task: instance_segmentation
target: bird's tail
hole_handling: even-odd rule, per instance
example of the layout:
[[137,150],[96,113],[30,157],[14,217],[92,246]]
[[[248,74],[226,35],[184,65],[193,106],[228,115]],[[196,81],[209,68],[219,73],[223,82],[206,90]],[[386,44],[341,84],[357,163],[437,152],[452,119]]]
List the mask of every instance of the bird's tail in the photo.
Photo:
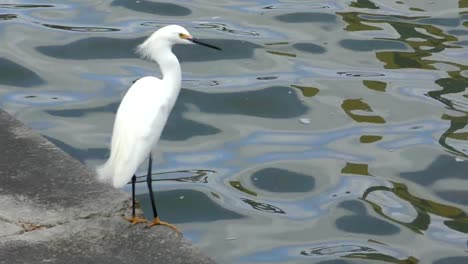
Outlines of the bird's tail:
[[98,166],[96,170],[97,172],[98,177],[97,177],[99,181],[104,183],[111,184],[112,184],[112,177],[114,173],[114,169],[112,165],[112,160],[109,158],[105,163],[100,166]]

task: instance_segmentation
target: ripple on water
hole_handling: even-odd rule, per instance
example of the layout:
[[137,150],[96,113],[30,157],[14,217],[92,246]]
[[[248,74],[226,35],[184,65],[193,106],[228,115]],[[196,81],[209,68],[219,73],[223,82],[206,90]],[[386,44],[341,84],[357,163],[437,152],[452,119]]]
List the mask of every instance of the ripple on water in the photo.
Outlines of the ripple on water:
[[[338,241],[320,242],[308,245],[296,245],[279,247],[264,251],[259,252],[246,256],[240,258],[240,261],[266,263],[282,263],[285,261],[293,259],[297,261],[304,260],[324,261],[316,263],[355,263],[354,260],[371,260],[389,261],[392,263],[418,263],[418,259],[410,255],[402,249],[383,244],[379,242],[370,240],[366,241],[348,241]],[[338,258],[342,260],[335,260]]]
[[114,28],[98,27],[94,27],[88,26],[90,27],[82,26],[69,26],[53,24],[41,24],[44,26],[50,28],[61,30],[71,31],[78,32],[93,32],[97,33],[102,32],[111,32],[120,31],[120,29]]
[[67,103],[81,102],[86,100],[87,96],[82,94],[75,93],[53,92],[45,92],[36,91],[32,92],[20,92],[12,93],[7,95],[2,99],[10,103],[20,104],[24,105],[35,106],[60,105]]

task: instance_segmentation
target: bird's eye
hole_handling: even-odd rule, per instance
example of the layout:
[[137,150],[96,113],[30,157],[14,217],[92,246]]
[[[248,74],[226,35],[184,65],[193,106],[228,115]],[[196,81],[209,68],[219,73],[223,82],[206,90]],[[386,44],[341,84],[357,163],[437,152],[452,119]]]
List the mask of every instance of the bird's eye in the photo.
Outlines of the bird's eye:
[[186,39],[187,37],[185,34],[181,33],[179,33],[179,37],[182,39]]

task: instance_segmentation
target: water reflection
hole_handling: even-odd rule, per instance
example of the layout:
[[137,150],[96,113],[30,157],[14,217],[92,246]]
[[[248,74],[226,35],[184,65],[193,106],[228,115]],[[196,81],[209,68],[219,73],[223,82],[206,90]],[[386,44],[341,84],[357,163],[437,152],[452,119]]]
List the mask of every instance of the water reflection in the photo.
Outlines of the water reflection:
[[319,22],[334,23],[337,17],[334,15],[325,13],[313,12],[298,12],[296,13],[291,13],[277,16],[276,19],[282,22],[293,23]]
[[250,178],[253,184],[256,188],[270,192],[276,192],[280,193],[287,192],[308,192],[314,189],[315,185],[315,180],[312,176],[305,174],[291,171],[279,168],[264,168],[252,174]]
[[464,256],[459,256],[461,257],[448,257],[440,259],[434,262],[433,264],[447,264],[464,263],[468,263],[468,257]]
[[88,27],[68,26],[62,25],[46,24],[42,24],[43,26],[55,29],[71,31],[80,32],[107,32],[120,31],[120,29],[115,28],[95,27]]
[[326,52],[326,49],[323,47],[319,45],[311,43],[297,43],[293,45],[294,48],[298,50],[303,51],[310,53],[317,54],[321,54]]
[[[354,0],[346,2],[333,0],[312,3],[305,1],[231,1],[225,5],[204,0],[168,2],[119,0],[95,3],[73,0],[65,5],[0,4],[6,11],[0,17],[3,38],[0,81],[1,104],[29,125],[47,135],[52,142],[83,162],[99,162],[107,155],[111,123],[124,89],[141,76],[158,73],[157,68],[137,59],[134,49],[155,29],[168,24],[181,24],[224,49],[222,53],[199,47],[174,47],[175,52],[184,64],[184,87],[162,137],[165,141],[160,145],[154,179],[155,193],[165,219],[179,224],[194,242],[220,263],[418,263],[436,263],[467,262],[464,258],[468,238],[467,191],[463,188],[466,178],[468,105],[466,56],[467,12],[456,8],[468,5],[465,1],[452,0],[431,3],[394,1]],[[137,191],[146,213],[150,211],[144,176],[140,176]],[[428,247],[414,247],[415,243],[422,243]]]
[[22,9],[39,8],[47,8],[54,7],[53,5],[41,4],[0,4],[0,8],[5,8],[18,9]]
[[343,208],[351,212],[351,215],[343,216],[337,219],[335,223],[338,229],[348,232],[365,234],[378,235],[392,235],[400,232],[400,228],[396,226],[378,218],[372,216],[368,214],[362,202],[356,201],[346,201],[339,204],[339,207]]
[[[204,184],[208,183],[208,178],[217,172],[210,170],[180,170],[178,171],[160,172],[156,172],[152,173],[153,179],[152,177],[153,182],[162,181],[168,181],[168,180],[186,183],[204,183]],[[145,183],[147,175],[143,175],[137,176],[137,183]],[[173,177],[175,173],[176,177]]]
[[[165,219],[170,219],[170,223],[179,223],[210,222],[229,219],[239,219],[245,217],[220,205],[204,193],[199,191],[186,189],[177,189],[179,190],[163,191],[159,191],[155,193],[156,199],[157,199],[158,211],[160,215],[164,215]],[[146,194],[137,195],[146,217],[152,217],[150,207],[149,195],[145,193]],[[153,185],[157,188],[157,184]]]
[[[139,58],[134,49],[147,38],[147,36],[130,39],[103,37],[97,37],[83,38],[64,45],[56,45],[40,46],[36,48],[38,52],[51,57],[63,59],[83,60],[96,59],[110,59],[133,58]],[[216,50],[208,49],[199,45],[190,45],[182,47],[179,45],[174,46],[173,50],[181,62],[196,61],[209,61],[235,59],[249,58],[253,57],[254,50],[262,46],[250,42],[238,40],[204,39],[207,42],[220,47],[230,52],[220,52]]]
[[[299,263],[309,263],[314,260],[319,262],[312,262],[321,264],[342,263],[362,263],[360,262],[355,262],[351,259],[366,260],[378,260],[386,263],[409,264],[414,264],[419,263],[418,258],[412,256],[400,249],[383,244],[370,241],[366,242],[356,241],[348,241],[335,241],[315,243],[316,244],[275,248],[271,250],[257,253],[249,256],[244,257],[240,260],[262,263],[283,263],[285,256],[289,256]],[[301,262],[306,260],[308,262]]]
[[376,4],[369,0],[358,0],[351,2],[350,5],[352,7],[358,8],[375,9],[379,9],[379,8]]
[[16,14],[0,14],[0,20],[10,20],[14,19],[18,17]]
[[186,16],[191,14],[191,10],[183,6],[176,4],[164,2],[157,2],[145,0],[132,1],[120,0],[114,0],[111,4],[111,6],[120,6],[134,11],[148,13],[156,15],[169,16]]
[[258,202],[250,199],[244,198],[241,199],[241,200],[252,207],[254,209],[258,211],[270,213],[281,214],[285,214],[285,212],[281,209],[273,205],[262,202]]
[[412,172],[403,172],[399,175],[403,178],[417,183],[424,186],[428,186],[433,184],[437,181],[448,179],[461,179],[468,180],[468,174],[466,173],[468,170],[468,162],[459,162],[451,156],[443,155],[438,157],[426,168],[424,170]]
[[37,74],[33,71],[27,68],[8,59],[4,58],[0,58],[0,68],[2,69],[0,72],[0,84],[5,85],[13,86],[30,87],[40,85],[44,83],[44,80]]
[[355,51],[365,51],[386,50],[390,49],[393,50],[408,50],[408,46],[403,43],[395,41],[385,40],[358,40],[348,39],[344,39],[339,42],[342,47]]

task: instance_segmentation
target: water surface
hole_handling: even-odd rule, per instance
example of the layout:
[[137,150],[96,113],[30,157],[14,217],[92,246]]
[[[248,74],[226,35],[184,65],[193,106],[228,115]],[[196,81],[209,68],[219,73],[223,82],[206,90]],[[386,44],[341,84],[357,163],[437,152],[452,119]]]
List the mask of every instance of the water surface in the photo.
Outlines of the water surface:
[[[189,240],[220,263],[436,263],[468,263],[468,207],[468,132],[466,127],[468,120],[468,65],[468,2],[464,0],[431,1],[427,0],[279,1],[234,1],[180,0],[168,2],[136,0],[48,2],[24,1],[0,3],[0,27],[1,39],[0,106],[48,138],[59,147],[91,167],[102,162],[107,156],[114,114],[123,95],[134,81],[146,75],[161,76],[156,65],[138,58],[133,49],[156,29],[169,24],[181,24],[193,34],[223,48],[222,52],[194,46],[175,47],[174,51],[183,63],[183,88],[155,154],[156,198],[162,218],[179,226]],[[145,183],[140,183],[137,190],[146,213],[150,212]]]

